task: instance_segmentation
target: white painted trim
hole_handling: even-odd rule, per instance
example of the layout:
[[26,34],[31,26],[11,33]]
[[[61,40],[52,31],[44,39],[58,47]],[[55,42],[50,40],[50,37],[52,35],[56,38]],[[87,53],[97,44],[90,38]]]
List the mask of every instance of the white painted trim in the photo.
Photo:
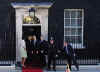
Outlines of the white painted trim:
[[67,10],[72,11],[82,11],[82,9],[64,9],[65,12],[66,10],[69,11]]
[[79,35],[63,35],[66,36],[81,36]]
[[82,26],[64,26],[64,28],[82,28]]
[[11,5],[15,8],[28,8],[32,7],[39,8],[49,8],[54,4],[50,2],[44,2],[42,3],[11,3]]
[[22,26],[41,26],[41,24],[22,24]]

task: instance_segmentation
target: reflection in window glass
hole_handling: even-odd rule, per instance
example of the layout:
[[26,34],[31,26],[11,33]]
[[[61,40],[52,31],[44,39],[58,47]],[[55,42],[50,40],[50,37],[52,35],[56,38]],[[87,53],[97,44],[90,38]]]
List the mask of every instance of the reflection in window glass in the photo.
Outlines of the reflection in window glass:
[[71,18],[76,18],[76,11],[70,11],[71,15]]
[[81,28],[71,28],[73,29],[69,28],[65,28],[65,35],[68,36],[72,36],[70,35],[75,36],[81,36],[82,32],[81,33]]
[[75,44],[79,43],[82,43],[81,36],[65,36],[65,41],[66,41],[70,43],[77,43]]

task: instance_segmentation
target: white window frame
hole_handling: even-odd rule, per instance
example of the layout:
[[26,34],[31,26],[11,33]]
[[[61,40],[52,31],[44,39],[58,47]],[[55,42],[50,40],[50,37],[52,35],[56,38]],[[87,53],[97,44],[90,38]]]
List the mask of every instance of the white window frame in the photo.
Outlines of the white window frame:
[[[64,9],[64,41],[65,41],[65,38],[66,36],[70,36],[70,35],[65,35],[65,28],[72,28],[73,26],[67,26],[65,25],[65,20],[66,18],[65,18],[65,12],[67,10],[68,11],[69,10],[69,11],[82,11],[82,18],[81,18],[82,19],[82,26],[80,26],[82,30],[82,33],[81,33],[82,35],[81,35],[82,37],[81,37],[82,39],[81,40],[82,40],[82,43],[76,43],[76,44],[74,43],[74,44],[70,43],[74,48],[86,48],[84,47],[83,42],[84,42],[83,35],[84,35],[84,9]],[[71,18],[71,17],[69,19],[70,19],[70,24],[71,24],[71,19],[77,19],[77,18]],[[74,35],[74,36],[76,36]],[[77,13],[77,12],[76,13]],[[68,19],[68,18],[67,19]],[[76,21],[77,22],[77,21]],[[79,26],[78,27],[79,27]],[[74,27],[75,28],[75,27]],[[72,36],[72,35],[71,35]]]

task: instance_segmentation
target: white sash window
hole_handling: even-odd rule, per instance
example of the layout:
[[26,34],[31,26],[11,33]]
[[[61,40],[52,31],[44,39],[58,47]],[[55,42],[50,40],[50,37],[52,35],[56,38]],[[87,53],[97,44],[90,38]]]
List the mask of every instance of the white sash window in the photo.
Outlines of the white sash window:
[[64,40],[70,42],[68,43],[73,44],[71,45],[75,48],[84,48],[83,45],[83,29],[84,25],[83,27],[84,23],[84,10],[82,9],[64,9]]

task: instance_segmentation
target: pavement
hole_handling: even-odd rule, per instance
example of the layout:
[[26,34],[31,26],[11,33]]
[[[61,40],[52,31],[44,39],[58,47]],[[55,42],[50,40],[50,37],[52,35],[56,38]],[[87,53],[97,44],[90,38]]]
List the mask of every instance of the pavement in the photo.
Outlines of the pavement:
[[[79,68],[81,70],[77,71],[75,67],[76,66],[72,66],[72,68],[71,72],[100,72],[100,65],[80,65]],[[66,66],[60,66],[62,65],[58,66],[57,66],[56,70],[57,68],[56,72],[64,72],[66,71]],[[44,70],[44,72],[54,72],[56,71],[48,71]]]
[[21,68],[17,68],[16,70],[15,66],[0,66],[0,72],[22,72]]
[[[80,70],[78,71],[76,71],[76,70],[75,66],[72,66],[72,71],[71,72],[100,72],[100,65],[81,65],[79,66]],[[21,68],[15,68],[15,66],[0,66],[0,72],[22,72]],[[47,71],[46,68],[45,68],[43,72],[61,72],[65,72],[66,68],[66,66],[64,65],[59,65],[56,67],[56,71],[50,70],[52,71]]]

